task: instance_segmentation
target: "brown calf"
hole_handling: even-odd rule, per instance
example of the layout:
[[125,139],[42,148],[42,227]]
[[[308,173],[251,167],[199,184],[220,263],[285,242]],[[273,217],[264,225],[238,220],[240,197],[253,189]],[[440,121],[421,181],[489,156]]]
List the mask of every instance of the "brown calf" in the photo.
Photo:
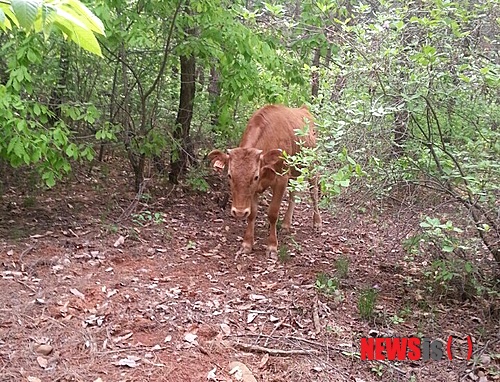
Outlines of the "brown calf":
[[[254,241],[254,229],[258,205],[258,196],[270,186],[272,190],[272,199],[269,207],[268,216],[270,227],[267,249],[267,254],[276,254],[278,245],[276,227],[280,206],[290,177],[297,176],[296,171],[285,171],[282,155],[283,150],[289,155],[296,154],[300,149],[299,141],[303,141],[304,147],[314,147],[316,143],[313,118],[306,107],[296,108],[290,108],[279,105],[267,105],[253,114],[248,123],[238,148],[230,149],[225,153],[218,150],[211,151],[208,156],[215,168],[220,170],[227,166],[228,174],[232,195],[232,204],[231,213],[233,217],[242,219],[246,218],[248,223],[240,252],[251,253]],[[321,227],[321,219],[318,208],[318,196],[317,177],[315,176],[311,181],[311,195],[313,203],[313,227],[317,228]],[[289,202],[282,227],[286,230],[290,229],[295,205],[294,193],[290,192]],[[296,128],[301,130],[309,124],[309,136],[297,137],[295,133]]]

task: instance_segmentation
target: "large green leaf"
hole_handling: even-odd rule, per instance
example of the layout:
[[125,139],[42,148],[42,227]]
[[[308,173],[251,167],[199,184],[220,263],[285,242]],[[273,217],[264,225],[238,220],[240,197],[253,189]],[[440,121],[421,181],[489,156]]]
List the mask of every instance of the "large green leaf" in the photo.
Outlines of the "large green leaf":
[[0,3],[0,8],[3,12],[6,17],[5,19],[4,26],[8,28],[6,29],[11,29],[11,22],[12,22],[18,26],[19,26],[19,23],[13,12],[11,7],[10,4]]
[[46,39],[49,37],[52,29],[53,24],[56,19],[57,15],[57,11],[54,7],[45,5],[42,8],[42,16],[41,20],[43,33]]
[[84,23],[87,28],[97,33],[104,35],[104,28],[103,24],[100,19],[93,14],[84,4],[77,0],[66,0],[66,2],[62,4],[61,9],[63,9],[69,13],[75,16]]
[[12,28],[11,22],[26,29],[44,33],[45,38],[48,38],[53,27],[57,28],[68,38],[76,43],[85,50],[101,56],[101,50],[94,33],[105,35],[104,27],[100,19],[95,16],[87,7],[78,0],[6,0],[0,4],[0,28],[4,30]]
[[41,0],[12,0],[11,3],[12,8],[21,26],[29,30],[33,25],[37,17],[42,3]]
[[54,27],[55,26],[61,30],[69,39],[73,41],[81,47],[86,50],[99,56],[102,56],[101,49],[99,44],[95,36],[92,31],[72,22],[72,21],[64,18],[58,17],[54,23]]

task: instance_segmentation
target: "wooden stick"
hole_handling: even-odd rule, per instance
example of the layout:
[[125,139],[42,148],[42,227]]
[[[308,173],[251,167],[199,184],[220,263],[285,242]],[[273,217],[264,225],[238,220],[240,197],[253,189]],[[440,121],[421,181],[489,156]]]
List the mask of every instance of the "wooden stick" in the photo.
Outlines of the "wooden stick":
[[302,350],[298,349],[286,350],[269,348],[261,346],[237,342],[232,344],[236,348],[246,351],[254,352],[267,353],[271,355],[303,355],[318,354],[319,352],[313,349],[306,349]]
[[313,320],[315,328],[315,334],[319,334],[321,331],[321,325],[318,310],[318,301],[317,297],[316,297],[313,302]]

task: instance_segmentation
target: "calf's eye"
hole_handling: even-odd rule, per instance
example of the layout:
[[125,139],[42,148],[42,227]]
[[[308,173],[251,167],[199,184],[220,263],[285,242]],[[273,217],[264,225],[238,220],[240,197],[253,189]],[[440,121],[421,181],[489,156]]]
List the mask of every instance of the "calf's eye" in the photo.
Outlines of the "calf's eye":
[[228,173],[227,177],[228,175],[228,179],[231,179],[231,174]]
[[259,178],[259,176],[257,175],[254,177],[254,181],[257,181]]

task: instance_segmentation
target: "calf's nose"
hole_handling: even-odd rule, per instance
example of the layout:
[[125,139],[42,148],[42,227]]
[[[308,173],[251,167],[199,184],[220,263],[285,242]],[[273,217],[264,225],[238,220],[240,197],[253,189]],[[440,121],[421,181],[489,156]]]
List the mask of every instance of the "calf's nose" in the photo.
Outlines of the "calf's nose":
[[240,209],[233,207],[231,209],[231,215],[236,218],[241,219],[249,218],[247,217],[249,216],[251,211],[250,208],[246,208]]

